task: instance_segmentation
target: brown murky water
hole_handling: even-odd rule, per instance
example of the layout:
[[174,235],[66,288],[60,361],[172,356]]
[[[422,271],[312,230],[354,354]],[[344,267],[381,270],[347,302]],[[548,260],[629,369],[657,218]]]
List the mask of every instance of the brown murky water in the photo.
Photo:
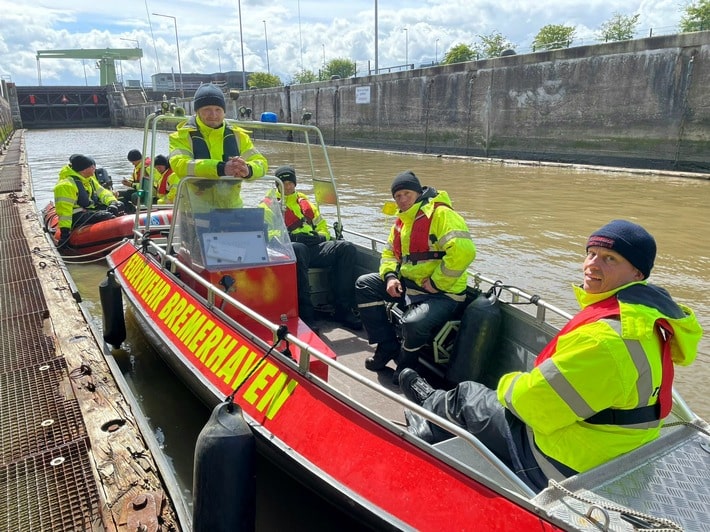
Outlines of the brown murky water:
[[[626,218],[644,225],[656,238],[659,251],[651,282],[664,286],[679,301],[694,309],[706,333],[696,361],[691,367],[677,369],[676,386],[694,411],[710,420],[710,399],[705,393],[710,370],[710,179],[536,165],[506,164],[502,162],[333,148],[329,152],[342,200],[343,221],[347,228],[385,238],[392,220],[380,212],[383,201],[391,199],[388,188],[395,174],[411,168],[424,184],[448,191],[456,207],[466,218],[478,250],[474,266],[476,270],[540,296],[572,314],[577,309],[570,286],[580,282],[585,239],[594,230],[614,218]],[[127,377],[136,390],[187,491],[191,488],[192,440],[184,435],[200,429],[205,413],[199,406],[180,405],[178,419],[163,412],[166,396],[189,403],[180,384],[161,375],[165,368],[151,358],[155,356],[139,335],[130,334],[125,362]],[[27,151],[39,208],[49,202],[58,171],[71,153],[80,152],[94,157],[98,165],[107,168],[116,183],[132,169],[125,157],[129,149],[142,146],[142,131],[127,129],[68,130],[26,132]],[[104,264],[71,267],[70,271],[85,298],[96,307],[96,320],[101,320],[96,287],[105,274]],[[292,161],[289,145],[258,143],[273,168]],[[161,151],[167,153],[167,139]]]

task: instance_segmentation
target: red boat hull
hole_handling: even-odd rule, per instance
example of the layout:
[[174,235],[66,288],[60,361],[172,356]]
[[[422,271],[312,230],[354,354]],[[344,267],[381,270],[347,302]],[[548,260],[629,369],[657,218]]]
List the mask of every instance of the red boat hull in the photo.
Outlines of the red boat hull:
[[[554,530],[552,526],[514,501],[499,494],[421,449],[403,436],[407,430],[383,426],[298,371],[279,356],[263,356],[266,350],[244,336],[204,305],[176,280],[160,269],[151,257],[138,252],[130,242],[110,253],[109,260],[125,293],[144,323],[149,324],[152,338],[161,339],[162,347],[170,351],[174,371],[198,383],[196,393],[208,403],[216,404],[236,390],[235,398],[260,441],[273,454],[322,486],[330,487],[333,500],[347,500],[355,513],[369,514],[371,522],[386,523],[394,528],[432,530]],[[335,358],[335,354],[297,318],[285,321],[290,331],[320,351]],[[327,366],[312,357],[312,372],[327,379]],[[296,346],[291,346],[292,357],[298,362],[302,354]],[[266,330],[264,341],[271,345],[273,338]]]

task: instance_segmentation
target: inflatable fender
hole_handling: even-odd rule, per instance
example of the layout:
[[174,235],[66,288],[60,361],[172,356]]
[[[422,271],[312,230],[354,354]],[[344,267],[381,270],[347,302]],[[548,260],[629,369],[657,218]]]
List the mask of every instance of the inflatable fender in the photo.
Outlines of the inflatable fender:
[[121,287],[116,280],[113,272],[109,271],[106,278],[99,284],[99,291],[103,317],[103,337],[105,342],[118,349],[126,338],[126,328],[123,310]]
[[489,359],[493,356],[501,322],[501,313],[495,292],[491,291],[490,293],[478,295],[465,309],[462,316],[459,330],[454,343],[453,355],[446,373],[446,379],[455,383],[470,380],[486,384],[486,371]]
[[255,530],[256,514],[256,445],[254,436],[244,418],[240,407],[230,402],[225,402],[217,405],[199,435],[195,446],[193,485],[193,532]]

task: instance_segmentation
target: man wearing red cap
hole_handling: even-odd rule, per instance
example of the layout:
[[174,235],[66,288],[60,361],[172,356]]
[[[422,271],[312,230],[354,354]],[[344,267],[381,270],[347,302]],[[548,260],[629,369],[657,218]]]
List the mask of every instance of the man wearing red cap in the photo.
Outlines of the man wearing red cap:
[[[587,241],[582,285],[573,288],[582,309],[537,356],[533,370],[525,372],[517,371],[501,376],[495,391],[475,382],[466,381],[449,391],[435,390],[412,370],[402,371],[400,386],[409,399],[469,430],[534,490],[546,488],[549,479],[559,480],[595,467],[657,438],[672,404],[673,364],[688,365],[695,360],[702,331],[692,310],[675,302],[665,290],[647,283],[656,255],[656,241],[643,227],[625,220],[614,220],[592,234]],[[407,413],[411,432],[433,443],[444,436],[441,430],[411,413]]]

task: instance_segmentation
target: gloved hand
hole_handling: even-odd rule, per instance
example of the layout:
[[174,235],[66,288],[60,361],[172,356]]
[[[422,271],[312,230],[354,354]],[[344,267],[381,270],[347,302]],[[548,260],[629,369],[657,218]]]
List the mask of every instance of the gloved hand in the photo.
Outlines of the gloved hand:
[[107,211],[113,215],[118,216],[119,211],[118,207],[117,202],[113,202],[108,206]]
[[63,247],[67,245],[68,245],[68,241],[70,236],[70,230],[67,228],[61,228],[60,231],[60,236],[57,247]]
[[119,215],[121,215],[125,214],[125,208],[124,203],[120,201],[115,201],[117,202],[112,203],[116,205],[118,212]]

